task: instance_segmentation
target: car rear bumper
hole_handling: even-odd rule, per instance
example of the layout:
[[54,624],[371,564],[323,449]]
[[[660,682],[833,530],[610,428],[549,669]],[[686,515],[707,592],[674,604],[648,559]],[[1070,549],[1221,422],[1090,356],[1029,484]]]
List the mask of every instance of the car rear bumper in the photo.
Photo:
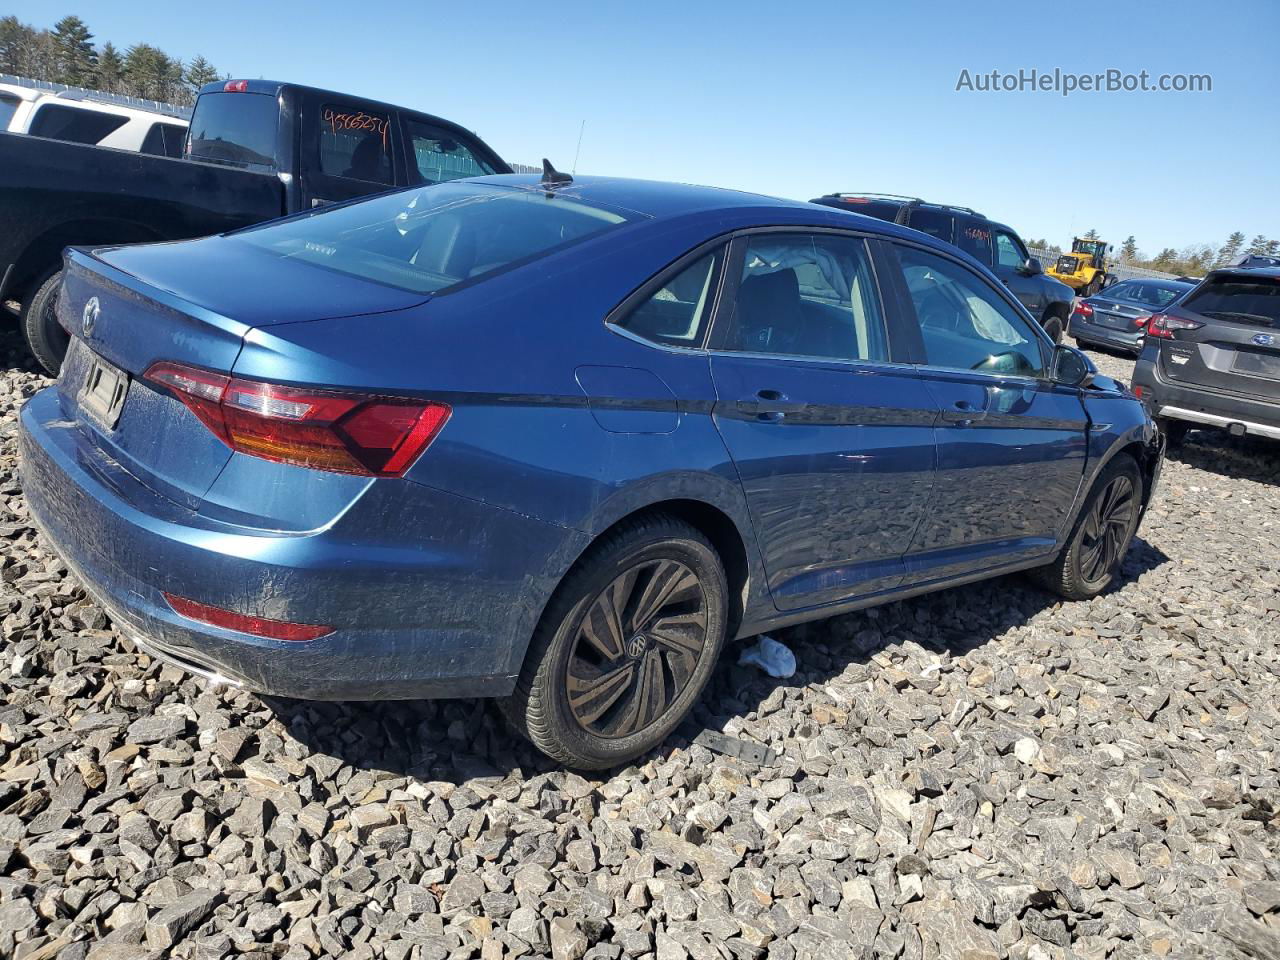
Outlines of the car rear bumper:
[[1068,324],[1068,333],[1077,340],[1123,350],[1136,354],[1141,351],[1145,337],[1145,332],[1137,330],[1127,331],[1086,322],[1073,314]]
[[[538,615],[582,535],[560,527],[408,481],[392,481],[397,504],[374,503],[383,514],[392,509],[407,531],[396,543],[367,542],[368,517],[343,517],[330,528],[302,535],[256,530],[209,520],[149,490],[100,453],[75,424],[63,418],[53,387],[35,395],[21,411],[20,470],[30,512],[40,530],[124,633],[160,657],[206,677],[270,694],[307,699],[354,700],[501,695],[510,691]],[[283,642],[214,626],[180,616],[167,604],[165,592],[238,612],[298,623],[334,625],[334,632],[310,642]],[[415,536],[409,516],[428,529]]]
[[1246,433],[1280,440],[1280,403],[1231,395],[1192,385],[1175,384],[1160,376],[1154,361],[1143,358],[1136,363],[1133,384],[1142,389],[1142,400],[1153,416],[1227,429],[1237,425]]

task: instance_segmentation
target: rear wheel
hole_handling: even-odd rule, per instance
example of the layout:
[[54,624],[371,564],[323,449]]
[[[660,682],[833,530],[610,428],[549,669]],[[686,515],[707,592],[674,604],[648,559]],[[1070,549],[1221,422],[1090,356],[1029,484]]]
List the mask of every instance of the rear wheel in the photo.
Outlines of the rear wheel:
[[1095,274],[1094,278],[1087,284],[1082,294],[1085,299],[1096,295],[1101,291],[1103,284],[1103,276],[1100,274]]
[[1045,331],[1056,345],[1061,343],[1064,331],[1063,321],[1059,317],[1054,314],[1047,314],[1042,321],[1042,325]]
[[1101,593],[1111,582],[1118,571],[1139,521],[1143,494],[1143,479],[1137,464],[1128,454],[1118,454],[1104,469],[1096,481],[1074,526],[1068,543],[1053,563],[1033,572],[1043,586],[1071,600],[1089,599]]
[[62,271],[55,269],[39,280],[32,288],[33,292],[24,302],[21,315],[22,328],[27,344],[40,365],[51,376],[57,376],[69,344],[69,337],[58,322],[55,309]]
[[711,544],[698,530],[675,518],[659,515],[624,525],[593,546],[561,583],[535,631],[515,692],[500,705],[513,726],[553,760],[582,769],[603,769],[631,760],[662,742],[687,713],[705,686],[726,637],[728,589],[723,566]]

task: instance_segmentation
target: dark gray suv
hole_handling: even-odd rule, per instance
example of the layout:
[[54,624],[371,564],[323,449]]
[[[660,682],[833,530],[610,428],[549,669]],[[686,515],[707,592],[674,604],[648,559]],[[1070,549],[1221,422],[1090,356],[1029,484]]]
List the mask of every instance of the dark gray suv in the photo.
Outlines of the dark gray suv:
[[1147,320],[1145,342],[1134,371],[1133,388],[1172,442],[1180,439],[1190,425],[1225,428],[1235,435],[1251,434],[1280,439],[1280,266],[1259,269],[1231,268],[1215,270],[1173,306]]
[[815,199],[811,202],[870,216],[916,229],[956,246],[992,270],[1056,342],[1060,342],[1072,309],[1074,293],[1070,287],[1044,274],[1042,264],[1029,254],[1023,241],[1011,227],[995,222],[970,208],[930,203],[916,198],[885,194],[863,193],[834,193]]

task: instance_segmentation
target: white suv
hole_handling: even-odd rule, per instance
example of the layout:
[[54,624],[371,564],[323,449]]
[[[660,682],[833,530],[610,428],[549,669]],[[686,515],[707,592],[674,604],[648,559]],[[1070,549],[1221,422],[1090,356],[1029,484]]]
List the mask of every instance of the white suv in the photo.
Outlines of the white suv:
[[28,86],[16,78],[6,78],[0,84],[0,130],[158,155],[180,156],[188,124],[181,108],[97,92],[46,84]]

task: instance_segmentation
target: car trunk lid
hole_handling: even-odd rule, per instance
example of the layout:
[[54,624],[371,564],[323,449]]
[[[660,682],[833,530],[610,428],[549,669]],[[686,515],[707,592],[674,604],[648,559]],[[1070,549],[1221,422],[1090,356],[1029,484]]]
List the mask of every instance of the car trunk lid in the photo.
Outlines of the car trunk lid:
[[1094,310],[1093,322],[1097,325],[1120,331],[1132,333],[1138,329],[1134,321],[1138,318],[1150,316],[1154,309],[1150,307],[1095,296],[1087,301]]
[[1256,398],[1280,401],[1280,277],[1227,275],[1211,277],[1168,315],[1201,324],[1193,329],[1178,329],[1171,338],[1160,340],[1160,372],[1170,381]]

